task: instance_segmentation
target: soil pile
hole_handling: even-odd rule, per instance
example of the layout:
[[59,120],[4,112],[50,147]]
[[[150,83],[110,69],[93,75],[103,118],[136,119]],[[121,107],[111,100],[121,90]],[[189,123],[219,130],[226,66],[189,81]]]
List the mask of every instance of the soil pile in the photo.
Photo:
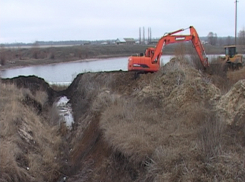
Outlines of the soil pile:
[[[209,75],[192,67],[188,62],[171,61],[155,74],[143,74],[136,78],[133,72],[114,72],[86,73],[78,75],[67,89],[62,91],[55,91],[47,85],[40,81],[37,88],[48,94],[46,102],[41,102],[36,98],[34,93],[30,92],[28,96],[40,104],[41,110],[32,110],[42,122],[33,124],[31,118],[26,118],[21,126],[17,125],[16,131],[26,131],[8,134],[7,129],[1,136],[4,140],[4,145],[13,144],[25,136],[29,141],[34,140],[40,145],[46,143],[53,152],[54,158],[51,163],[58,165],[50,167],[57,172],[55,176],[50,177],[51,181],[62,179],[68,181],[220,181],[224,180],[235,181],[245,181],[244,156],[244,118],[245,109],[244,105],[245,91],[244,80],[239,81],[230,89],[221,89],[225,79],[215,75]],[[74,124],[70,131],[64,124],[58,125],[59,117],[52,104],[62,96],[66,96],[72,109]],[[26,164],[31,164],[32,160],[26,156],[33,153],[37,156],[44,156],[44,149],[31,147],[26,154],[20,149],[23,154],[20,158],[25,158]],[[47,124],[50,134],[57,138],[56,143],[50,144],[53,140],[35,130],[36,125],[43,129]],[[33,175],[32,181],[46,178],[37,174],[51,174],[41,167],[35,175],[25,171],[24,175]],[[5,121],[15,121],[10,117],[6,119],[1,117],[1,125]],[[16,136],[15,140],[8,141],[6,135]],[[31,137],[38,136],[41,141],[43,137],[47,140],[45,143]],[[9,176],[1,176],[2,181],[6,179],[14,179]],[[9,159],[17,161],[13,154]],[[19,81],[15,82],[16,78],[11,81],[18,85]],[[24,170],[23,164],[17,169]],[[29,103],[25,107],[34,108]],[[1,151],[1,155],[5,156],[6,152]],[[28,148],[29,144],[22,144]],[[23,113],[21,110],[15,113]],[[0,170],[6,170],[6,166]],[[22,179],[22,175],[17,176]],[[2,87],[6,85],[1,83]]]
[[221,96],[221,97],[218,101],[216,106],[219,113],[220,117],[223,117],[226,122],[231,125],[235,124],[240,126],[245,124],[244,121],[245,123],[245,108],[245,79],[238,81],[229,91],[229,92]]

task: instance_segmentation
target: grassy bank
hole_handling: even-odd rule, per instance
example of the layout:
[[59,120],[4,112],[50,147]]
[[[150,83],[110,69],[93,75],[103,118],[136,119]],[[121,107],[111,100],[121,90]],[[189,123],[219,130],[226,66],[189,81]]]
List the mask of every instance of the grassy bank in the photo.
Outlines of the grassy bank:
[[52,181],[59,176],[59,171],[62,166],[60,159],[61,155],[60,150],[62,140],[58,132],[59,131],[57,125],[51,125],[52,122],[51,113],[49,113],[48,96],[46,92],[40,90],[33,93],[28,88],[19,88],[12,84],[5,84],[0,82],[0,136],[1,140],[0,147],[0,157],[1,161],[0,170],[0,181]]

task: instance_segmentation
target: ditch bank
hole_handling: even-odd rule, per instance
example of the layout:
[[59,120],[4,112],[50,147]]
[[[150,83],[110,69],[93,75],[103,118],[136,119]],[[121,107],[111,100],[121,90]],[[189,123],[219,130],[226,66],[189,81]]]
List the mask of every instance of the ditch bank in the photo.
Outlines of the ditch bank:
[[[209,75],[197,70],[187,63],[170,62],[157,73],[140,75],[136,80],[132,72],[107,72],[79,74],[68,88],[58,91],[50,87],[43,79],[35,77],[20,77],[2,80],[0,84],[1,88],[1,140],[1,158],[7,159],[2,162],[0,181],[153,181],[203,181],[218,180],[245,181],[244,154],[245,145],[243,138],[245,137],[244,126],[245,112],[244,107],[245,83],[242,79],[226,91],[222,89],[227,80],[216,75]],[[74,121],[71,129],[60,122],[60,116],[56,104],[62,96],[66,96]],[[17,86],[8,87],[13,84]],[[6,125],[7,121],[11,125]]]

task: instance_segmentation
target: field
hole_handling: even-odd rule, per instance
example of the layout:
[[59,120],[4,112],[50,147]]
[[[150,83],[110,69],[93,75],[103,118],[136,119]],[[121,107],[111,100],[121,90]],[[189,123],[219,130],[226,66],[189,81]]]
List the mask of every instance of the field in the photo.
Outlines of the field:
[[[0,181],[109,181],[133,181],[137,182],[148,181],[245,181],[245,142],[245,68],[227,73],[221,72],[219,67],[213,67],[211,73],[198,69],[195,59],[187,60],[182,46],[172,52],[177,56],[156,73],[142,74],[136,79],[133,72],[104,72],[79,74],[68,87],[50,86],[41,78],[33,77],[19,77],[12,79],[2,79],[0,83],[0,134],[1,138],[0,149]],[[65,95],[69,100],[75,122],[71,129],[66,127],[56,107],[57,100]]]
[[[88,45],[60,47],[41,47],[37,45],[30,48],[22,47],[10,47],[12,48],[4,47],[0,47],[0,65],[0,69],[5,69],[13,67],[33,65],[38,65],[65,62],[79,60],[104,58],[130,56],[130,55],[142,53],[148,47],[153,47],[156,45],[118,45],[110,44],[108,45]],[[193,50],[192,46],[189,42],[185,44],[175,45],[168,45],[164,50],[164,54],[171,55],[175,54],[176,49],[179,49],[180,46],[185,47],[185,52],[190,54]],[[208,54],[223,54],[224,52],[223,48],[216,46],[206,45],[205,47]]]

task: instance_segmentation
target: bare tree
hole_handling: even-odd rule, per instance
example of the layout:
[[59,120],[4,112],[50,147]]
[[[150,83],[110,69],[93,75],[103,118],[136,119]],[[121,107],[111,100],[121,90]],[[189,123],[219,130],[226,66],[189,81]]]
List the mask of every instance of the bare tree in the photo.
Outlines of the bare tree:
[[232,38],[233,37],[229,36],[227,37],[225,43],[226,41],[226,45],[231,45],[232,43]]
[[214,45],[218,44],[217,43],[217,34],[212,32],[209,32],[208,36],[208,40],[209,44]]
[[37,41],[35,41],[32,47],[32,55],[34,59],[38,59],[39,53],[39,46]]
[[245,45],[245,29],[244,29],[240,31],[238,35],[239,39],[239,44],[241,45]]
[[218,38],[217,42],[219,46],[223,46],[224,45],[224,41],[222,37],[220,38]]
[[238,36],[238,42],[240,46],[241,44],[242,52],[245,53],[245,28],[243,28],[243,29],[239,31]]
[[2,45],[1,44],[0,53],[0,63],[2,66],[6,64],[6,51],[4,46]]

